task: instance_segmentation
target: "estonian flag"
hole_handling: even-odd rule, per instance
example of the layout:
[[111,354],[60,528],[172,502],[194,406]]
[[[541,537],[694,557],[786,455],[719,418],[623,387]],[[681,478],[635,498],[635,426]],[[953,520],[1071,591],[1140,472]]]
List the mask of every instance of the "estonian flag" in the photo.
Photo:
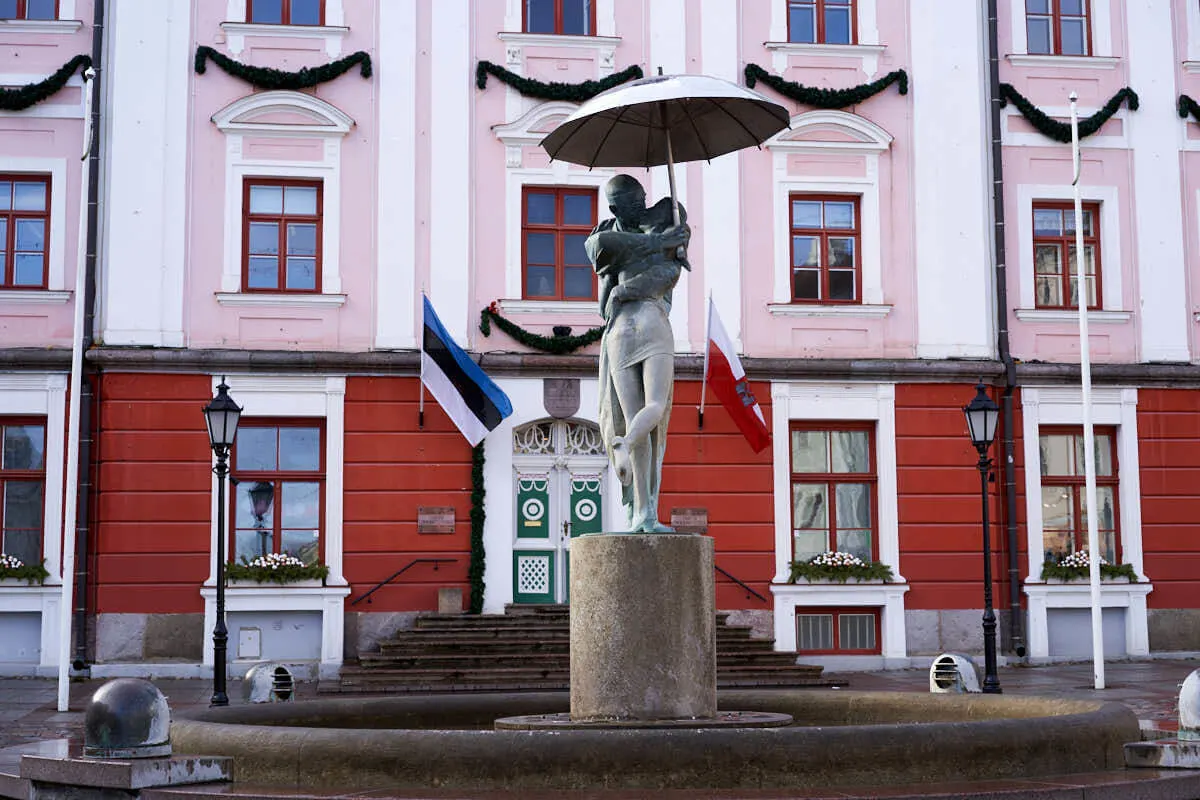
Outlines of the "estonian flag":
[[477,444],[506,417],[512,414],[512,405],[508,397],[452,339],[437,316],[428,298],[423,296],[424,316],[422,343],[421,380],[473,447]]

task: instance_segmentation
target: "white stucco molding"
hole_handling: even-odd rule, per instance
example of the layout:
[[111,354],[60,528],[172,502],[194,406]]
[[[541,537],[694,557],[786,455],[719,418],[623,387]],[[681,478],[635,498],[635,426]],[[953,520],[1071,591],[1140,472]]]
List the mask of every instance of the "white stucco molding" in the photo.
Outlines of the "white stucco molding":
[[[341,182],[341,141],[354,125],[354,120],[336,107],[312,95],[290,91],[273,91],[248,95],[233,102],[213,115],[212,122],[225,134],[226,148],[224,214],[224,258],[220,292],[228,294],[239,293],[242,287],[243,184],[246,177],[277,177],[318,179],[322,182],[322,295],[340,295],[343,289],[340,270]],[[260,137],[316,138],[323,140],[320,160],[253,159],[244,153],[245,136]],[[308,122],[287,124],[270,121],[272,117],[281,113],[304,118]]]
[[[33,177],[50,177],[49,200],[49,230],[47,234],[47,288],[49,293],[58,293],[66,291],[65,242],[67,226],[67,203],[68,187],[66,158],[0,156],[0,173],[15,174],[27,174]],[[30,296],[35,290],[0,291],[0,301]]]
[[258,37],[305,39],[322,41],[327,55],[335,58],[341,55],[343,40],[350,30],[345,24],[344,0],[324,0],[325,24],[320,26],[304,25],[287,25],[252,23],[247,20],[247,0],[226,0],[226,20],[220,24],[227,36],[226,44],[232,54],[239,55],[246,49],[246,39]]
[[[1091,16],[1089,20],[1092,46],[1091,57],[1109,58],[1113,56],[1112,37],[1112,13],[1111,0],[1089,0]],[[1028,56],[1028,46],[1025,4],[1024,0],[1009,0],[1013,55]],[[1047,56],[1054,59],[1053,64],[1059,65],[1059,59],[1064,59],[1062,66],[1071,66],[1067,59],[1090,58],[1070,56]]]
[[[1090,585],[1085,582],[1058,585],[1026,584],[1024,591],[1027,596],[1029,627],[1028,633],[1029,657],[1035,660],[1049,658],[1048,611],[1055,608],[1091,608]],[[1147,613],[1147,595],[1154,589],[1149,583],[1106,583],[1101,586],[1101,608],[1125,608],[1126,653],[1107,653],[1106,656],[1149,656]]]
[[775,644],[777,651],[791,652],[797,650],[796,612],[805,607],[860,607],[881,609],[881,656],[885,659],[907,659],[905,628],[904,595],[910,588],[907,583],[848,583],[844,584],[772,584],[769,589],[774,597]]
[[[883,306],[880,176],[880,158],[890,147],[894,137],[878,125],[860,116],[837,110],[818,110],[797,115],[791,118],[791,127],[768,140],[763,146],[773,155],[774,250],[775,262],[772,300],[776,304],[791,303],[790,194],[794,192],[856,195],[860,198],[861,304],[868,306]],[[788,156],[795,153],[818,155],[855,155],[864,157],[866,169],[863,175],[813,177],[789,174]]]

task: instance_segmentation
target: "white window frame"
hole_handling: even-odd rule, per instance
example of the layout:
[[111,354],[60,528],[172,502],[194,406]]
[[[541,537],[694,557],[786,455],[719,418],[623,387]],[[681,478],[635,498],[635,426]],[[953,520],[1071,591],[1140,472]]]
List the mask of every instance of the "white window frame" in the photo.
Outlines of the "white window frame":
[[[848,384],[796,382],[772,382],[772,419],[775,545],[775,573],[770,589],[774,598],[774,619],[776,650],[792,651],[796,650],[796,609],[802,606],[873,607],[881,610],[881,655],[885,661],[907,658],[904,604],[904,595],[909,588],[899,569],[897,464],[894,384]],[[895,582],[879,584],[788,584],[792,556],[791,425],[792,421],[817,422],[874,422],[876,472],[877,536],[879,560],[892,568]]]
[[[1082,391],[1074,387],[1025,387],[1021,389],[1025,475],[1027,553],[1031,554],[1024,586],[1029,608],[1029,652],[1032,659],[1049,658],[1047,609],[1089,606],[1087,584],[1049,585],[1041,579],[1041,558],[1031,555],[1043,553],[1043,516],[1042,511],[1039,437],[1041,426],[1082,426]],[[1144,574],[1141,516],[1140,468],[1138,448],[1137,408],[1138,393],[1136,388],[1101,387],[1092,389],[1092,415],[1094,424],[1115,428],[1115,444],[1118,467],[1119,536],[1123,562],[1132,565],[1139,578],[1139,583],[1102,585],[1103,606],[1126,608],[1126,646],[1128,655],[1147,655],[1149,651],[1146,596],[1152,589],[1150,578]]]
[[1112,36],[1112,11],[1110,0],[1090,0],[1089,19],[1092,53],[1087,56],[1032,54],[1028,52],[1027,26],[1025,0],[1010,0],[1012,44],[1013,52],[1006,57],[1014,66],[1083,68],[1092,69],[1114,69],[1120,59],[1113,57]]
[[282,26],[273,24],[253,23],[247,21],[248,3],[244,0],[226,0],[226,20],[220,24],[226,35],[226,44],[233,56],[240,55],[246,47],[246,39],[256,37],[316,39],[322,41],[327,55],[335,58],[341,56],[343,39],[349,32],[349,28],[345,26],[343,0],[325,0],[325,26]]
[[789,54],[845,59],[848,55],[862,58],[862,70],[873,80],[878,73],[880,57],[887,47],[881,43],[877,18],[877,0],[857,0],[855,20],[858,42],[852,45],[816,43],[797,43],[788,41],[787,0],[768,0],[771,4],[771,15],[768,41],[763,46],[772,53],[772,65],[775,73],[782,73],[787,69]]
[[[773,158],[772,193],[774,204],[774,258],[773,302],[767,309],[773,314],[789,316],[885,316],[891,308],[883,304],[882,271],[882,229],[880,187],[880,158],[890,147],[892,136],[879,126],[859,116],[836,110],[818,110],[797,115],[791,118],[791,127],[764,143]],[[861,265],[860,304],[804,304],[802,309],[792,303],[791,284],[790,197],[794,193],[843,194],[859,196]],[[865,175],[844,177],[789,175],[788,157],[797,153],[816,155],[850,155],[864,157],[866,166]],[[799,138],[828,131],[850,136],[852,141],[827,141]]]
[[[1017,238],[1019,274],[1019,307],[1013,311],[1021,321],[1068,322],[1077,320],[1078,312],[1072,309],[1040,309],[1036,307],[1035,278],[1033,256],[1033,207],[1036,202],[1073,200],[1073,189],[1068,185],[1038,185],[1022,184],[1017,186]],[[1120,213],[1117,188],[1113,186],[1082,186],[1080,190],[1083,202],[1100,203],[1101,292],[1100,309],[1088,311],[1089,321],[1100,323],[1118,323],[1128,321],[1132,315],[1130,311],[1122,309],[1122,268],[1120,242]]]
[[[344,635],[343,604],[351,590],[343,574],[344,462],[346,377],[339,376],[234,375],[211,375],[213,394],[222,378],[230,386],[230,393],[243,408],[243,419],[300,417],[325,420],[325,478],[324,493],[325,511],[322,535],[322,561],[330,570],[324,586],[291,585],[244,587],[229,586],[226,590],[229,611],[322,611],[322,635],[320,670],[322,676],[334,675],[341,662]],[[217,519],[228,519],[228,509],[219,509],[217,479],[214,473],[211,485],[210,574],[201,591],[205,604],[205,631],[212,630],[216,620],[215,597],[217,561]],[[205,637],[204,664],[212,665],[214,660],[211,637]],[[232,502],[233,491],[226,491],[226,504]]]
[[50,301],[67,301],[71,295],[66,286],[65,247],[68,184],[67,179],[67,163],[65,158],[0,157],[0,173],[22,173],[34,177],[50,177],[49,229],[47,233],[47,289],[0,288],[0,303],[11,301],[45,302]]
[[[224,134],[226,145],[224,215],[225,254],[218,302],[231,305],[268,304],[275,300],[293,306],[316,306],[341,305],[344,301],[340,268],[341,184],[341,140],[354,124],[353,119],[332,105],[311,95],[289,91],[255,93],[241,98],[215,114],[212,120]],[[322,233],[322,283],[319,294],[280,298],[270,293],[242,294],[243,181],[249,177],[318,179],[323,184]],[[244,154],[243,145],[245,137],[315,138],[323,141],[321,161],[291,161],[272,159],[253,159]],[[274,112],[286,112],[305,116],[311,123],[280,125],[261,120]]]

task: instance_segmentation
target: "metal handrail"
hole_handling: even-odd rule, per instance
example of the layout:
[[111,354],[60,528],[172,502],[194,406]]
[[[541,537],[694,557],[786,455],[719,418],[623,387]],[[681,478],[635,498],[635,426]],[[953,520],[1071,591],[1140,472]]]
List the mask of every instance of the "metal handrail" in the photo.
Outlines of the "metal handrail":
[[767,603],[768,599],[750,586],[727,571],[719,566],[714,564],[714,569],[744,589],[744,590],[758,598],[762,602]]
[[369,598],[373,593],[390,583],[405,572],[417,564],[426,563],[430,563],[434,564],[434,571],[437,571],[441,563],[455,563],[457,559],[436,559],[422,558],[415,559],[369,590],[351,601],[350,605],[355,605],[366,598],[369,605],[372,601]]

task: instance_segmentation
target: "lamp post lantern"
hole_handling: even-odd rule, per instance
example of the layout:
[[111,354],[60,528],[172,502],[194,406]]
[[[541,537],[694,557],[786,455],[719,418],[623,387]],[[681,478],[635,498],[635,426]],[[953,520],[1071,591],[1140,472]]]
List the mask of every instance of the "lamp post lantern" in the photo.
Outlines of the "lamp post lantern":
[[223,377],[217,388],[217,394],[203,410],[209,435],[210,444],[217,462],[213,470],[217,477],[218,487],[217,522],[217,555],[216,618],[213,635],[214,665],[213,693],[210,706],[227,706],[229,702],[226,690],[226,659],[228,635],[225,619],[225,481],[229,472],[228,459],[231,447],[234,441],[242,409],[228,394],[228,388]]
[[963,408],[972,444],[979,454],[978,469],[980,473],[982,510],[982,544],[984,563],[984,611],[982,624],[984,640],[985,664],[985,676],[982,688],[983,693],[1002,693],[997,674],[996,649],[996,631],[997,625],[992,600],[992,582],[989,511],[987,491],[991,460],[987,453],[995,436],[999,415],[999,407],[988,395],[985,387],[981,381],[977,386],[977,394],[968,405]]

